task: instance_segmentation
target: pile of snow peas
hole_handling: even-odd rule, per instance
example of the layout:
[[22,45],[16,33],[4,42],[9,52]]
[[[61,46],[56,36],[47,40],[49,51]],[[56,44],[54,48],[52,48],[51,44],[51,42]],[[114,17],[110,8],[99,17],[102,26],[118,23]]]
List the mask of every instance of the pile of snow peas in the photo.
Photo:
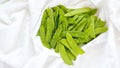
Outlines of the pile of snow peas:
[[95,15],[96,11],[97,13],[97,9],[93,9],[88,7],[74,9],[72,8],[66,8],[66,7],[62,5],[58,5],[51,8],[49,6],[43,13],[43,14],[40,27],[38,31],[37,35],[40,36],[42,43],[44,46],[50,49],[55,49],[53,50],[57,53],[60,53],[60,55],[63,60],[66,64],[71,65],[73,64],[73,61],[75,61],[78,55],[81,55],[85,53],[85,52],[81,47],[86,44],[88,43],[102,33],[107,31],[108,29],[106,25],[106,22],[101,20],[101,19],[96,16]]

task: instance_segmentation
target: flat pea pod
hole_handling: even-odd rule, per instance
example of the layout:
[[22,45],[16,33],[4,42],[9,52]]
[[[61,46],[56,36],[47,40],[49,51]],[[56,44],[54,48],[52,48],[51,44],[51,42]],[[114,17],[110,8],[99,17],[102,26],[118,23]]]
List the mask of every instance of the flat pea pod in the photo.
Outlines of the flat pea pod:
[[91,8],[85,7],[87,8],[82,8],[76,9],[65,14],[66,17],[67,15],[67,17],[76,15],[88,12],[92,11],[91,10]]
[[76,51],[76,53],[83,54],[85,53],[83,49],[78,46],[70,34],[67,32],[66,34],[66,38],[68,42],[72,49]]
[[76,51],[72,49],[68,43],[66,39],[62,39],[60,42],[67,48],[68,48],[71,53],[75,56],[77,57],[78,55],[78,53],[74,52]]
[[71,60],[76,60],[76,58],[67,48],[66,51]]
[[45,47],[50,48],[52,47],[46,42],[45,37],[45,29],[43,25],[41,25],[40,28],[40,32],[39,32],[42,43]]
[[54,34],[50,43],[52,47],[53,48],[54,48],[56,44],[60,37],[62,30],[62,25],[60,24]]
[[47,19],[47,24],[46,37],[45,38],[48,43],[50,42],[54,28],[54,24],[49,16]]
[[64,46],[61,44],[60,43],[59,48],[60,55],[65,63],[69,65],[72,65],[73,63],[71,59],[69,57]]
[[108,28],[104,26],[105,27],[100,27],[95,29],[95,34],[97,35],[107,31],[108,29]]

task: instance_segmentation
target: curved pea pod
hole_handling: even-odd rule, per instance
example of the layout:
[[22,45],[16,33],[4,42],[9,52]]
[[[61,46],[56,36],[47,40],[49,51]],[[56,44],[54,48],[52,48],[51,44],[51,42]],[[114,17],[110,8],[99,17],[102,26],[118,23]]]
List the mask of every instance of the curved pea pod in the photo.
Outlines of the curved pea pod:
[[72,49],[76,51],[76,53],[80,54],[84,54],[85,53],[83,49],[78,46],[70,34],[67,32],[66,34],[66,38],[68,42]]
[[43,25],[41,25],[40,28],[40,32],[39,32],[42,43],[45,47],[50,48],[52,47],[46,42],[45,37],[45,29]]
[[71,59],[69,57],[64,46],[61,44],[60,43],[59,48],[60,55],[64,62],[69,65],[72,65],[73,63]]
[[76,9],[65,14],[65,16],[68,16],[66,17],[77,15],[89,12],[91,11],[91,8],[85,7],[87,8],[82,8]]
[[60,37],[62,30],[62,25],[59,25],[52,38],[50,43],[52,47],[53,48],[54,48],[56,44]]
[[108,29],[108,28],[104,26],[105,27],[100,27],[95,29],[95,34],[97,35],[107,31]]
[[78,55],[78,53],[74,52],[76,51],[72,49],[68,43],[66,39],[62,39],[60,42],[67,48],[68,48],[71,53],[75,56],[77,57]]
[[66,51],[68,55],[68,58],[69,56],[71,60],[76,60],[76,58],[67,48]]
[[47,20],[47,24],[46,37],[45,38],[48,43],[50,42],[54,28],[54,22],[52,22],[52,21],[48,16]]

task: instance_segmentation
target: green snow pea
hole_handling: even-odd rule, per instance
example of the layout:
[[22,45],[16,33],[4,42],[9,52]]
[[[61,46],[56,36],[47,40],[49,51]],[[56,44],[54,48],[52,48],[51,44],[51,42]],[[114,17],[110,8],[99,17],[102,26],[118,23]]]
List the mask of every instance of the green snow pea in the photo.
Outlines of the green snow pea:
[[84,54],[85,53],[83,49],[78,46],[70,34],[67,32],[66,35],[67,40],[72,49],[73,49],[77,52],[75,53]]
[[108,29],[108,28],[104,26],[105,27],[100,27],[95,29],[95,34],[97,35],[107,31]]
[[39,32],[41,40],[43,45],[48,48],[52,48],[51,47],[48,43],[47,41],[46,43],[45,36],[45,29],[43,25],[41,25],[40,28],[40,34]]
[[66,51],[71,60],[76,60],[76,58],[67,48]]
[[57,42],[60,38],[60,37],[62,30],[62,25],[59,25],[53,36],[51,41],[50,42],[51,46],[53,47],[51,48],[54,48]]
[[52,22],[51,18],[48,17],[47,20],[47,24],[46,37],[45,38],[48,43],[50,42],[54,28],[54,22]]
[[85,7],[87,8],[82,8],[76,9],[65,14],[65,16],[68,16],[66,17],[77,15],[89,12],[91,11],[91,8]]
[[71,53],[75,56],[77,57],[78,55],[78,53],[74,52],[76,51],[72,49],[68,43],[66,39],[62,39],[60,42],[67,48],[68,48]]
[[72,65],[73,63],[69,56],[68,55],[65,48],[61,43],[59,46],[59,49],[60,55],[65,63],[69,65]]

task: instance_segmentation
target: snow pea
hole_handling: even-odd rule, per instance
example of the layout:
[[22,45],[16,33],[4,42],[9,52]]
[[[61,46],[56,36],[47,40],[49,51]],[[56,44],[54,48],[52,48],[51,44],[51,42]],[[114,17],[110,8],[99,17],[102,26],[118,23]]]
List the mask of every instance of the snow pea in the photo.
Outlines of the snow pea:
[[76,53],[80,54],[84,54],[85,53],[84,50],[77,45],[71,35],[67,32],[66,34],[66,38],[69,44],[72,48],[73,49],[77,52]]
[[72,60],[71,60],[66,51],[65,47],[61,44],[60,43],[59,48],[60,55],[65,63],[71,65],[73,64]]
[[50,43],[52,47],[53,48],[54,48],[57,42],[60,38],[60,37],[62,30],[62,25],[59,25],[52,38],[50,42]]
[[66,17],[67,15],[67,17],[76,15],[86,13],[91,11],[91,8],[87,7],[86,8],[82,8],[76,9],[65,14]]
[[54,28],[54,21],[53,23],[50,17],[48,17],[47,20],[47,24],[46,37],[45,38],[48,43],[50,42]]
[[51,47],[48,43],[47,41],[46,43],[45,36],[45,29],[43,25],[41,25],[40,28],[40,34],[39,32],[41,40],[43,45],[48,48],[52,48]]
[[66,51],[68,55],[68,58],[69,56],[71,60],[76,60],[76,58],[67,48]]
[[68,48],[68,49],[73,55],[77,57],[78,55],[78,53],[74,52],[76,51],[72,49],[68,43],[66,39],[62,39],[60,42],[67,48]]
[[104,26],[105,27],[100,27],[95,29],[95,34],[97,35],[107,31],[108,29],[108,28]]

